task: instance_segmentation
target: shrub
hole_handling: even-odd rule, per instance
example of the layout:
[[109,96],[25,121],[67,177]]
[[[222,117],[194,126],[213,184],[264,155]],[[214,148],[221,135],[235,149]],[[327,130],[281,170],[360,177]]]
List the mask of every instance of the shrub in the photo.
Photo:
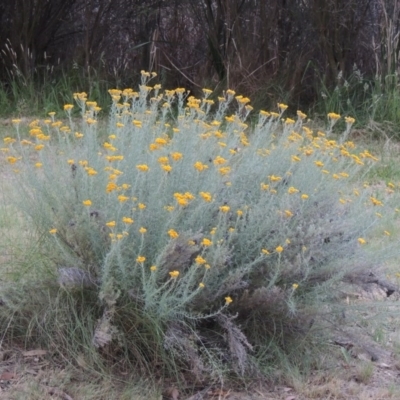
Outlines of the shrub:
[[[299,111],[297,121],[281,117],[287,106],[278,103],[278,112],[261,111],[251,127],[245,122],[252,110],[248,99],[228,91],[214,102],[206,88],[202,99],[193,98],[182,88],[161,93],[159,85],[149,87],[150,74],[143,72],[141,90],[110,90],[112,105],[108,125],[97,119],[99,108],[81,92],[74,95],[81,112],[81,119],[75,119],[72,105],[65,105],[66,119],[57,121],[53,112],[48,120],[30,122],[27,138],[20,120],[15,120],[16,137],[5,137],[5,156],[15,174],[16,202],[35,233],[46,267],[30,269],[21,279],[1,284],[2,318],[12,309],[14,325],[18,320],[33,341],[45,339],[60,350],[88,353],[88,349],[98,349],[91,356],[101,364],[102,359],[129,362],[146,371],[155,363],[159,371],[171,372],[185,368],[200,379],[220,376],[232,370],[239,375],[262,369],[264,362],[271,364],[278,348],[285,352],[311,329],[311,316],[328,313],[338,298],[338,289],[343,278],[367,271],[392,254],[390,240],[379,227],[384,217],[393,218],[396,211],[390,207],[392,188],[376,188],[358,184],[376,157],[345,140],[354,120],[346,116],[347,131],[337,140],[332,139],[332,127],[340,116],[330,113],[327,133],[312,131],[305,122],[306,116]],[[370,232],[382,239],[382,250],[369,251]]]

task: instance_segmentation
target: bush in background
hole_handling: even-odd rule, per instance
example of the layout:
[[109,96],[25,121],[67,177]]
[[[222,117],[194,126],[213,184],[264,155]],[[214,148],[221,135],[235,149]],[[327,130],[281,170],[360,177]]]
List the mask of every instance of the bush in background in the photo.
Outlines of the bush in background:
[[[300,360],[320,334],[313,334],[313,319],[327,315],[339,300],[340,281],[374,270],[387,258],[398,253],[381,224],[384,219],[394,219],[396,211],[391,205],[396,187],[376,188],[363,183],[363,176],[377,158],[346,140],[354,120],[350,117],[345,117],[346,131],[336,140],[332,138],[332,129],[340,116],[330,112],[326,131],[313,132],[306,124],[306,115],[298,111],[296,120],[282,117],[287,105],[278,103],[276,112],[261,111],[249,126],[250,100],[229,90],[215,102],[210,99],[211,91],[205,88],[201,99],[194,98],[183,88],[161,92],[160,85],[148,86],[154,75],[143,71],[141,89],[109,90],[113,104],[107,126],[97,118],[100,108],[83,93],[74,94],[81,115],[80,120],[74,117],[75,105],[65,104],[66,115],[57,120],[53,112],[45,121],[31,121],[27,134],[20,120],[13,120],[16,134],[5,138],[3,151],[10,168],[15,174],[16,203],[34,234],[43,262],[12,281],[0,282],[1,317],[8,334],[24,336],[28,341],[41,342],[64,354],[82,354],[99,368],[107,361],[117,365],[132,365],[138,370],[154,373],[188,371],[199,379],[222,378],[227,374],[246,376],[255,371],[265,371],[276,363],[278,354],[289,353],[292,361]],[[369,249],[370,234],[381,236],[382,249]]]

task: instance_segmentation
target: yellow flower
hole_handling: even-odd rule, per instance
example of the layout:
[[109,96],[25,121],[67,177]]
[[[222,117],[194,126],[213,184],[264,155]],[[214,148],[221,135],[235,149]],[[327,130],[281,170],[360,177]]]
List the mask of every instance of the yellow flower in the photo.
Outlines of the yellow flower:
[[302,160],[298,157],[299,156],[294,155],[293,156],[292,154],[291,159],[293,162],[298,162]]
[[297,116],[301,119],[303,120],[303,119],[307,118],[307,115],[302,112],[303,111],[298,110],[297,112]]
[[167,144],[167,140],[163,138],[156,138],[155,141],[156,144],[161,145],[165,145]]
[[270,181],[275,182],[277,182],[281,180],[282,178],[278,176],[272,175],[269,176]]
[[169,272],[169,274],[172,279],[176,279],[179,276],[180,272],[176,270]]
[[266,249],[262,249],[261,252],[263,254],[268,255],[271,253]]
[[385,230],[384,233],[386,236],[390,236],[391,234],[389,231]]
[[35,136],[43,134],[42,130],[39,128],[33,128],[29,130],[29,132],[31,136]]
[[150,151],[153,151],[158,149],[159,147],[157,144],[153,143],[152,142],[149,146]]
[[227,162],[227,160],[220,156],[218,156],[213,160],[215,161],[213,161],[215,165],[221,165]]
[[289,187],[288,192],[290,194],[294,194],[299,192],[299,190],[293,187]]
[[202,245],[207,247],[212,245],[212,241],[211,240],[207,238],[203,238],[202,242],[201,243]]
[[36,163],[35,164],[36,169],[37,168],[40,168],[44,165],[42,163],[38,162]]
[[264,183],[262,183],[260,184],[261,190],[267,190],[269,189],[269,185]]
[[106,223],[106,226],[111,227],[115,227],[116,226],[116,222],[114,221],[110,221]]
[[225,297],[225,304],[228,305],[233,302],[232,298],[230,296],[226,296],[228,297]]
[[231,170],[231,168],[229,167],[221,167],[223,168],[219,168],[219,173],[223,176],[228,174]]
[[144,210],[146,207],[147,206],[143,203],[139,203],[138,206],[138,207],[140,210]]
[[328,119],[329,118],[332,120],[337,120],[341,118],[342,117],[338,114],[331,112],[332,113],[328,113],[327,117],[328,115]]
[[292,283],[294,284],[292,286],[293,290],[295,290],[300,286],[296,283]]
[[183,207],[188,205],[188,203],[189,203],[187,199],[183,197],[176,197],[176,200],[179,205]]
[[354,124],[355,120],[354,118],[350,117],[345,117],[345,122],[350,125]]
[[64,106],[64,110],[66,111],[70,111],[74,106],[71,104],[65,104]]
[[109,150],[113,150],[113,151],[117,149],[112,145],[112,144],[108,142],[104,142],[103,146],[104,148]]
[[172,170],[172,166],[168,164],[166,165],[162,165],[162,169],[167,172],[170,172]]
[[195,258],[195,262],[200,265],[205,264],[206,262],[206,260],[202,257],[200,255]]
[[382,201],[381,201],[376,198],[371,196],[370,199],[370,200],[374,206],[383,206],[383,205]]
[[212,195],[208,192],[201,192],[199,193],[202,198],[207,202],[211,202],[212,200]]
[[248,103],[249,101],[250,103],[250,99],[246,97],[244,97],[240,95],[235,97],[239,103],[244,104]]
[[229,212],[230,208],[229,206],[225,205],[224,206],[220,206],[219,209],[221,212],[225,213]]
[[51,229],[49,231],[50,234],[56,234],[57,233],[57,229],[55,228]]
[[323,167],[324,165],[324,163],[320,161],[314,161],[314,164],[318,167]]
[[83,203],[83,205],[87,206],[91,206],[92,204],[91,200],[85,200],[81,203]]
[[357,239],[359,244],[362,244],[360,245],[366,244],[366,240],[363,238],[359,238]]
[[195,196],[189,192],[185,192],[184,195],[185,198],[189,200],[191,200],[195,199]]
[[132,218],[128,217],[123,217],[122,219],[122,223],[123,222],[127,224],[133,224],[134,222],[134,220]]
[[12,123],[18,125],[21,121],[21,119],[12,119]]
[[241,210],[237,210],[236,212],[239,217],[243,215],[243,211]]
[[146,259],[146,257],[142,256],[138,256],[136,260],[138,263],[143,263]]
[[287,125],[292,125],[296,122],[294,120],[290,118],[286,118],[285,123]]
[[289,218],[290,218],[294,215],[293,214],[290,210],[285,210],[284,212],[286,217]]
[[260,115],[265,117],[269,117],[270,115],[270,113],[269,112],[264,110],[260,110]]
[[145,234],[147,231],[147,229],[143,227],[142,226],[139,230],[139,231],[141,234]]
[[82,133],[76,132],[75,133],[75,137],[78,138],[82,138],[84,135]]
[[216,227],[212,228],[210,231],[210,235],[214,235],[216,233],[217,229]]
[[74,164],[74,160],[73,159],[69,159],[68,161],[67,159],[67,163],[70,165]]
[[97,171],[95,169],[91,168],[87,168],[86,171],[89,176],[92,176],[97,174]]
[[204,266],[206,270],[210,269],[211,267],[209,264],[205,264]]
[[193,246],[197,243],[196,242],[192,240],[189,240],[188,243],[188,245]]
[[204,164],[199,161],[198,161],[194,164],[194,168],[201,172],[202,171],[208,168],[208,166]]
[[127,201],[128,199],[129,201],[129,197],[128,196],[120,195],[117,197],[118,201],[122,203]]
[[173,152],[172,154],[171,152],[171,157],[174,161],[178,161],[183,157],[182,153],[177,152]]
[[39,151],[43,149],[44,147],[44,145],[43,144],[39,144],[35,146],[34,145],[34,149],[37,151]]
[[309,198],[310,197],[306,194],[302,194],[301,197],[304,201],[305,200]]
[[278,118],[279,116],[279,114],[275,112],[271,112],[270,115],[270,116],[274,118]]
[[205,286],[206,285],[202,282],[199,283],[199,288],[204,288]]
[[285,111],[288,107],[288,105],[282,103],[278,103],[277,105],[278,107],[281,111]]
[[277,253],[282,253],[284,249],[282,246],[277,246],[279,247],[275,247],[277,248],[275,249]]
[[169,158],[165,156],[160,157],[158,158],[158,162],[161,164],[168,164],[169,160]]
[[153,272],[157,270],[157,266],[154,265],[150,267],[150,270]]
[[109,182],[106,187],[106,192],[109,193],[117,189],[118,187],[116,183],[114,182]]
[[150,169],[149,168],[146,164],[140,164],[136,166],[137,169],[142,172],[146,172]]
[[168,234],[170,237],[174,239],[179,237],[179,235],[174,229],[170,229],[168,232]]

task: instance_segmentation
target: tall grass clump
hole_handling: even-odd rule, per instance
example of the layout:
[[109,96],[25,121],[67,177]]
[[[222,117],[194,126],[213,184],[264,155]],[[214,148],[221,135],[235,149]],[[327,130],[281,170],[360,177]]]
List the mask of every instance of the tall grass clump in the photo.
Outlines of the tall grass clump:
[[381,76],[378,75],[371,79],[364,77],[358,68],[354,66],[352,74],[345,78],[342,73],[338,74],[334,89],[328,88],[323,82],[323,78],[319,79],[318,90],[319,94],[318,98],[312,107],[316,114],[324,115],[332,110],[345,114],[350,114],[356,118],[359,126],[366,127],[373,132],[375,137],[386,139],[389,137],[398,138],[399,134],[397,127],[400,119],[399,105],[400,99],[398,88],[398,78],[396,74]]
[[[42,343],[64,354],[84,354],[98,369],[107,361],[115,365],[132,365],[136,371],[173,374],[186,370],[201,380],[266,371],[276,363],[279,354],[291,354],[292,360],[301,360],[313,340],[311,319],[328,314],[339,299],[338,291],[343,280],[374,270],[397,251],[379,224],[386,218],[392,219],[397,213],[390,205],[396,188],[375,188],[363,183],[363,176],[377,159],[367,151],[360,150],[346,139],[354,119],[346,117],[346,130],[339,141],[328,137],[340,115],[330,112],[328,132],[314,132],[306,126],[306,115],[299,111],[297,120],[281,117],[288,106],[278,103],[277,112],[261,111],[252,127],[245,123],[252,110],[249,99],[228,90],[214,101],[210,99],[211,91],[205,88],[203,99],[194,98],[183,88],[161,92],[160,85],[148,86],[153,76],[143,71],[141,89],[110,90],[112,104],[107,129],[100,129],[97,118],[99,107],[83,93],[75,93],[76,106],[67,103],[59,120],[53,112],[45,121],[34,120],[27,129],[14,119],[15,134],[5,138],[3,152],[15,180],[15,202],[39,244],[44,265],[30,269],[17,279],[1,282],[0,290],[2,326],[8,326],[8,337],[23,336],[27,342]],[[378,236],[382,250],[368,247],[371,235]],[[80,119],[72,118],[75,108],[82,114]]]

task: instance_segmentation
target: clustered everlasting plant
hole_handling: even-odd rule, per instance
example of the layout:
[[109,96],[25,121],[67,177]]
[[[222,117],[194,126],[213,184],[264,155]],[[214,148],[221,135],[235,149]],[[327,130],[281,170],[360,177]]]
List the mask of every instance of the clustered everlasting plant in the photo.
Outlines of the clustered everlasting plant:
[[[211,100],[211,91],[203,88],[204,98],[196,99],[183,88],[161,92],[160,85],[148,86],[155,74],[142,72],[142,83],[137,93],[131,89],[111,90],[112,106],[107,127],[98,119],[99,107],[83,93],[74,94],[82,119],[74,118],[72,103],[65,105],[66,117],[57,121],[53,112],[46,121],[31,121],[27,138],[19,120],[13,120],[17,136],[4,138],[6,159],[14,173],[19,194],[18,203],[36,231],[42,251],[51,262],[44,272],[30,271],[29,287],[48,285],[50,299],[68,295],[78,319],[91,314],[95,322],[85,327],[99,352],[112,348],[117,357],[126,357],[141,365],[157,360],[173,360],[200,377],[231,369],[242,375],[256,364],[257,356],[274,343],[284,347],[285,337],[301,327],[308,312],[325,309],[336,297],[335,287],[346,277],[375,267],[383,252],[368,253],[369,234],[373,229],[389,247],[391,232],[380,232],[379,224],[385,217],[392,218],[397,211],[389,206],[394,185],[379,190],[369,185],[356,185],[376,157],[345,140],[355,119],[346,116],[346,132],[335,141],[331,130],[340,116],[330,112],[327,132],[314,132],[307,126],[305,113],[298,111],[296,120],[282,117],[287,105],[278,104],[276,112],[261,111],[257,117],[251,118],[250,100],[228,89],[222,97]],[[9,286],[0,290],[3,301],[11,307],[16,298],[7,294]],[[37,325],[48,330],[44,318]]]

